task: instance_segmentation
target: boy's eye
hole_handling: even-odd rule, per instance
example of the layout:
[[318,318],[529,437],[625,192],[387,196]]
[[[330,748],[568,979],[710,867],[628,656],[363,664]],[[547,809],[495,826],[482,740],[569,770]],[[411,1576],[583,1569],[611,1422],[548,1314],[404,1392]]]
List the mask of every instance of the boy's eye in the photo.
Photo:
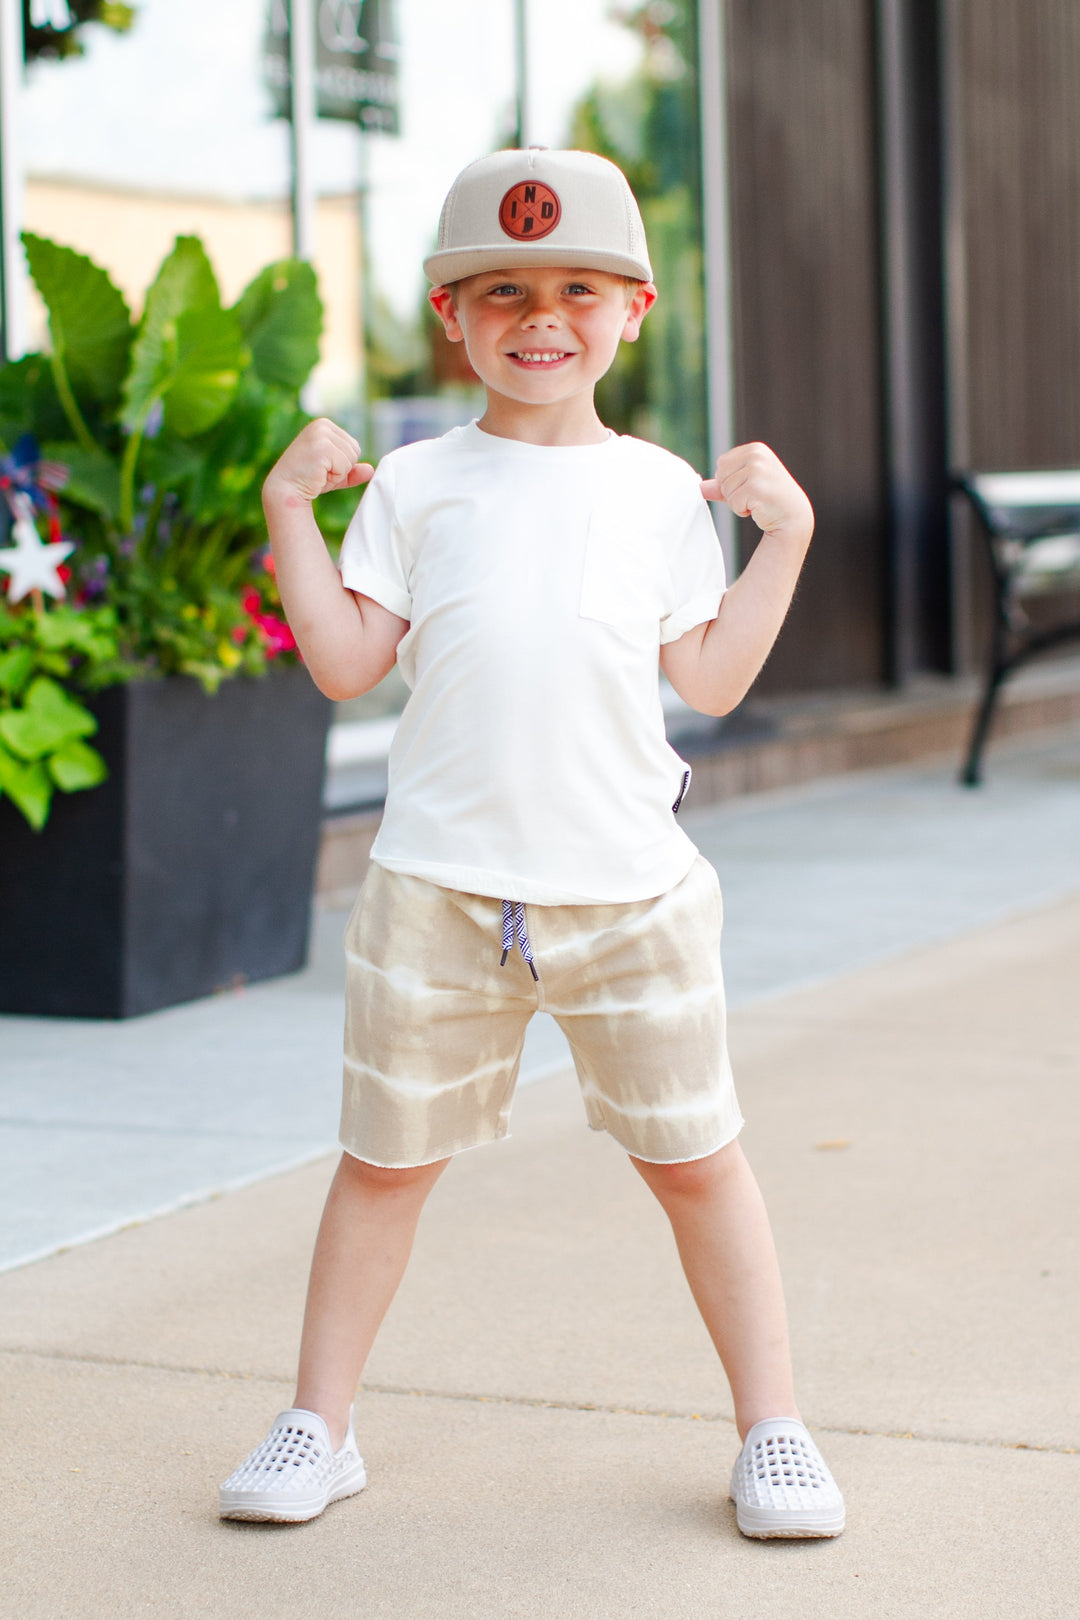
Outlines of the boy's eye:
[[566,287],[566,292],[573,295],[590,294],[593,289],[585,284],[581,283],[571,283]]
[[489,294],[499,296],[512,296],[518,294],[520,290],[515,284],[499,284],[489,289]]

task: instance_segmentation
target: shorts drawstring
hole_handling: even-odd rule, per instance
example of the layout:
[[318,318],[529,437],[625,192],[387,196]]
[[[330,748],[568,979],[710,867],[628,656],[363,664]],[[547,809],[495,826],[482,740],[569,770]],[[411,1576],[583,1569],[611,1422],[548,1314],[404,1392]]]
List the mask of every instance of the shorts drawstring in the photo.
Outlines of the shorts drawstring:
[[[524,903],[504,899],[502,903],[503,919],[503,945],[500,966],[505,966],[508,957],[514,948],[515,936],[523,958],[529,968],[534,981],[539,982],[539,976],[533,960],[533,953],[527,930]],[[692,773],[688,765],[684,770],[680,789],[671,810],[677,816],[689,787]]]
[[533,961],[533,954],[526,927],[524,903],[503,900],[503,947],[500,966],[504,966],[514,946],[515,936],[523,958],[528,965],[534,981],[538,982],[539,976]]

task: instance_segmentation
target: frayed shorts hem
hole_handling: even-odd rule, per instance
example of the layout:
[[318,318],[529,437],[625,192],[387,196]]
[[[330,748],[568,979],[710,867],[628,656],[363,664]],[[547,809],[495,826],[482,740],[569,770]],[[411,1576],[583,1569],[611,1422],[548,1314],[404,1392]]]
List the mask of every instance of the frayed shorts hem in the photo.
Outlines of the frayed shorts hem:
[[340,1140],[339,1145],[344,1153],[360,1162],[379,1169],[398,1170],[417,1169],[436,1164],[455,1157],[462,1153],[508,1140],[511,1134],[508,1129],[493,1135],[486,1135],[473,1141],[463,1142],[418,1159],[392,1163],[376,1158]]
[[[463,1153],[508,1140],[512,1133],[507,1129],[493,1135],[487,1134],[472,1140],[458,1143],[419,1159],[392,1163],[377,1159],[342,1141],[338,1144],[348,1156],[373,1167],[394,1170],[418,1169],[454,1158]],[[676,1157],[667,1158],[653,1157],[636,1149],[602,1124],[589,1124],[589,1129],[608,1136],[631,1157],[645,1163],[659,1165],[693,1163],[711,1156],[738,1139],[746,1121],[740,1116],[734,1128],[713,1146]]]
[[714,1146],[682,1156],[667,1158],[652,1157],[629,1146],[605,1126],[590,1127],[608,1135],[631,1157],[643,1163],[658,1165],[671,1165],[691,1163],[710,1157],[738,1139],[746,1121],[740,1117],[734,1129]]

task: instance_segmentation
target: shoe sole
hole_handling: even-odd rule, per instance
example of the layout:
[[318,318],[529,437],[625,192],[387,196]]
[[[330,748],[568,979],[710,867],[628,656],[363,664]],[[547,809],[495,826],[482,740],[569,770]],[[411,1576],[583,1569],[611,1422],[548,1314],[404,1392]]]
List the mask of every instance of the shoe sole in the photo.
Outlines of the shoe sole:
[[738,1528],[743,1535],[751,1539],[827,1539],[840,1535],[845,1527],[845,1515],[843,1510],[830,1516],[801,1515],[796,1512],[771,1511],[767,1509],[756,1509],[736,1504],[736,1519]]
[[325,1497],[310,1498],[305,1501],[284,1504],[271,1493],[219,1493],[219,1518],[251,1522],[270,1522],[293,1523],[306,1522],[319,1516],[329,1504],[360,1493],[366,1486],[366,1475],[362,1462],[342,1478]]

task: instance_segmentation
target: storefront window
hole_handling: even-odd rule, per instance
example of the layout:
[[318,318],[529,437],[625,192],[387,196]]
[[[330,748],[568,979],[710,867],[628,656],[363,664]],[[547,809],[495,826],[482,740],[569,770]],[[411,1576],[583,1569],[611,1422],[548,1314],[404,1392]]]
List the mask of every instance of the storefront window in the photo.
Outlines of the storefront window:
[[[288,124],[274,115],[264,60],[268,21],[268,0],[183,0],[136,0],[133,27],[121,35],[89,24],[83,32],[84,57],[32,63],[22,91],[19,125],[25,178],[24,227],[82,251],[107,268],[135,310],[177,234],[196,234],[206,248],[228,303],[265,264],[292,253]],[[317,131],[320,184],[316,262],[325,307],[323,348],[314,396],[328,407],[354,404],[362,388],[363,366],[359,192],[359,136],[354,128],[321,124]],[[25,342],[37,348],[43,340],[43,312],[26,289]]]
[[[396,45],[397,114],[395,131],[319,118],[314,135],[318,195],[315,262],[325,309],[322,357],[310,399],[361,437],[369,458],[467,421],[483,410],[483,393],[460,345],[449,345],[428,306],[421,261],[434,245],[441,201],[460,168],[483,153],[517,143],[585,148],[609,156],[625,170],[640,200],[660,295],[636,346],[625,346],[599,391],[600,414],[615,429],[655,440],[705,470],[707,445],[700,199],[696,0],[458,0],[440,7],[421,0],[379,0],[379,27]],[[20,108],[26,228],[81,250],[106,267],[136,308],[177,233],[201,236],[229,302],[264,264],[292,252],[289,133],[266,44],[283,0],[136,0],[134,26],[124,35],[88,26],[85,57],[31,65]],[[385,718],[398,711],[406,694],[395,671],[378,690],[342,709],[347,720]],[[362,30],[369,0],[317,0],[319,26],[345,21]],[[26,287],[25,346],[44,341],[44,314]]]
[[[565,28],[572,31],[575,17],[592,19],[592,73],[549,124],[551,140],[601,153],[623,167],[640,202],[660,298],[646,321],[637,347],[625,347],[598,393],[601,416],[614,427],[660,443],[701,468],[707,460],[700,198],[700,145],[696,59],[697,18],[694,0],[655,0],[635,6],[559,2]],[[539,6],[530,35],[532,84],[558,82],[559,38],[547,25],[552,9],[545,4],[541,26]]]
[[471,159],[516,140],[521,119],[526,144],[582,147],[610,157],[626,170],[641,203],[661,296],[635,349],[627,347],[601,388],[600,411],[613,427],[655,440],[704,468],[706,444],[696,22],[694,0],[656,0],[624,8],[605,0],[545,0],[525,6],[524,83],[518,83],[514,0],[465,0],[440,10],[401,0],[401,134],[367,136],[368,383],[372,448],[376,455],[410,439],[441,431],[482,409],[482,397],[460,347],[447,345],[427,307],[421,260],[434,242],[440,204],[456,173]]
[[[473,158],[518,139],[547,146],[576,145],[608,154],[626,170],[641,202],[661,295],[636,348],[626,348],[601,390],[602,411],[615,428],[652,438],[703,466],[706,447],[695,0],[656,0],[621,6],[603,0],[463,0],[438,8],[416,0],[381,1],[398,43],[399,127],[394,135],[320,119],[315,134],[319,197],[316,260],[326,307],[326,330],[315,398],[363,433],[373,455],[467,419],[480,407],[481,395],[461,349],[447,345],[427,307],[421,261],[433,243],[441,200],[458,170]],[[203,237],[228,300],[268,261],[291,251],[287,125],[275,112],[266,66],[267,36],[276,0],[139,1],[130,33],[87,27],[84,58],[34,63],[23,90],[20,124],[26,173],[25,227],[85,251],[107,267],[136,306],[176,233]],[[42,315],[28,293],[27,342],[42,340]],[[361,0],[320,0],[316,15],[362,6]]]

